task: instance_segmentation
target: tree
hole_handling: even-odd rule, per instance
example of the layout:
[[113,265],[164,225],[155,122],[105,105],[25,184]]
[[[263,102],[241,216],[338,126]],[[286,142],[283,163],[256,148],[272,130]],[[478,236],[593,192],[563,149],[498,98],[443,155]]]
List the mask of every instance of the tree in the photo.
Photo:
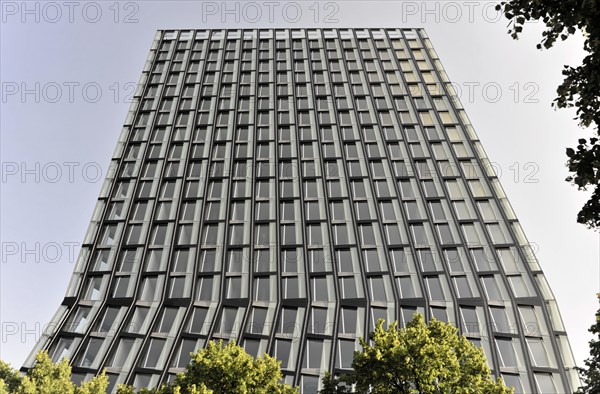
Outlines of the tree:
[[357,393],[399,394],[469,393],[510,394],[514,390],[506,387],[501,379],[494,381],[482,350],[471,343],[463,336],[459,336],[458,330],[451,324],[433,320],[427,326],[422,315],[416,313],[413,319],[404,329],[398,329],[396,321],[384,330],[384,322],[381,318],[371,336],[372,344],[363,339],[359,340],[363,350],[355,353],[352,364],[353,372],[336,380],[328,376],[324,378],[321,394],[347,393],[351,392],[349,387],[353,384]]
[[[589,341],[590,351],[590,357],[585,360],[585,368],[577,368],[581,375],[583,383],[583,385],[578,389],[577,394],[591,393],[600,393],[600,308],[595,315],[595,322],[588,330],[596,337]],[[600,292],[596,295],[600,302]]]
[[83,382],[78,388],[70,379],[71,375],[71,368],[67,359],[63,359],[54,365],[46,351],[41,351],[36,356],[36,362],[33,368],[29,370],[26,375],[22,377],[6,363],[0,361],[0,393],[21,394],[105,394],[108,383],[108,379],[104,372],[100,375],[87,382]]
[[597,138],[600,124],[600,22],[600,3],[595,0],[511,0],[502,2],[496,6],[509,21],[509,34],[517,40],[527,21],[543,21],[547,28],[542,34],[542,41],[536,45],[538,49],[550,49],[558,39],[565,40],[579,30],[583,33],[585,38],[583,48],[586,53],[581,65],[576,67],[565,65],[562,72],[564,80],[557,89],[558,96],[552,104],[557,108],[575,107],[580,127],[592,127],[595,137],[579,139],[576,149],[570,148],[566,149],[568,171],[574,173],[565,179],[583,191],[593,187],[593,193],[577,215],[577,221],[591,228],[600,228],[600,140]]
[[[145,393],[168,394],[283,394],[297,394],[299,390],[281,382],[282,376],[280,368],[280,362],[266,354],[261,357],[255,358],[245,352],[244,348],[231,341],[224,346],[222,341],[217,342],[211,341],[206,348],[200,350],[191,356],[191,361],[187,366],[185,372],[178,374],[172,386],[165,386],[159,389],[148,391],[140,391],[139,394]],[[130,386],[119,386],[117,394],[134,394],[134,389]]]
[[0,361],[0,394],[11,393],[17,390],[17,389],[21,383],[22,378],[18,371],[11,368],[9,364],[1,360]]
[[247,394],[269,394],[273,393],[290,394],[298,393],[296,389],[281,383],[282,375],[280,369],[280,362],[266,354],[255,359],[240,346],[231,341],[224,347],[222,341],[217,342],[211,341],[206,348],[202,349],[192,356],[192,360],[188,365],[184,374],[178,375],[175,381],[175,386],[181,387],[181,393],[192,393],[191,389],[197,385],[203,384],[209,389],[216,393]]

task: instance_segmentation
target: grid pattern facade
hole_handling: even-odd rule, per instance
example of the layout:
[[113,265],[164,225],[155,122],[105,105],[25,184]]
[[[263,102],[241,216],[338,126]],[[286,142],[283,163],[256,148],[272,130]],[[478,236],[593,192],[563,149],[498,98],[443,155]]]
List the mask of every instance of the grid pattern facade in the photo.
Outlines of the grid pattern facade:
[[254,356],[267,352],[281,360],[286,382],[300,385],[304,393],[316,393],[323,372],[349,370],[358,338],[367,335],[379,317],[404,324],[416,313],[454,323],[472,342],[483,348],[493,372],[522,393],[567,393],[577,384],[574,362],[554,297],[477,137],[423,29],[272,29],[268,30],[202,30],[158,31],[120,138],[64,301],[23,368],[31,367],[36,351],[48,348],[53,359],[71,358],[75,380],[85,379],[106,368],[113,388],[120,382],[150,388],[171,379],[186,366],[189,354],[213,339],[235,340]]

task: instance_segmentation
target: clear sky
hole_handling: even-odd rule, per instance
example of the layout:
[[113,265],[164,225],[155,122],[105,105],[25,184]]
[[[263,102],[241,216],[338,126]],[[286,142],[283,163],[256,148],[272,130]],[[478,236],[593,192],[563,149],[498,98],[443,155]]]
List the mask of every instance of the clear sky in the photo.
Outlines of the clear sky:
[[588,354],[589,328],[598,305],[594,294],[599,291],[599,235],[575,222],[576,214],[588,196],[565,183],[565,146],[575,146],[578,138],[590,133],[577,127],[572,110],[553,110],[551,106],[564,64],[578,64],[582,56],[582,38],[572,38],[547,52],[534,49],[542,27],[531,23],[520,41],[513,41],[506,33],[507,22],[494,11],[493,2],[459,1],[359,1],[234,2],[166,1],[29,2],[1,1],[0,44],[1,115],[1,212],[0,313],[1,331],[0,358],[19,368],[61,302],[129,106],[128,99],[139,78],[156,30],[190,28],[324,27],[425,27],[452,81],[457,85],[462,101],[491,161],[495,163],[501,182],[530,242],[537,249],[537,256],[558,301],[578,365]]

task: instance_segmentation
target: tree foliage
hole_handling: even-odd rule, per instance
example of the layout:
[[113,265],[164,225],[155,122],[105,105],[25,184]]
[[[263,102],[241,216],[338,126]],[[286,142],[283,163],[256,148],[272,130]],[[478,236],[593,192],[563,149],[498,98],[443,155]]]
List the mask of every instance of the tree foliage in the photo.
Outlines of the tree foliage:
[[25,376],[21,377],[18,372],[14,370],[4,362],[0,362],[0,394],[105,394],[108,383],[108,377],[103,373],[87,382],[83,382],[80,386],[75,385],[71,380],[71,368],[67,359],[62,359],[59,363],[53,364],[46,350],[36,354],[36,362],[33,368],[29,370]]
[[11,368],[9,364],[1,360],[0,361],[0,394],[3,394],[15,392],[21,383],[22,378],[18,371]]
[[266,354],[260,357],[254,358],[250,355],[240,346],[231,341],[225,346],[220,342],[210,342],[207,347],[194,354],[191,361],[188,365],[184,374],[178,375],[175,381],[175,386],[181,387],[182,394],[190,392],[191,388],[195,385],[203,384],[209,389],[216,393],[247,394],[268,394],[273,393],[292,394],[298,391],[287,385],[280,383],[282,376],[280,369],[280,362]]
[[385,329],[383,320],[379,320],[369,342],[363,339],[359,340],[363,350],[355,353],[352,365],[353,373],[337,379],[326,376],[323,381],[324,387],[321,394],[349,393],[353,384],[357,393],[399,394],[470,393],[507,394],[514,392],[511,388],[507,388],[501,379],[494,381],[482,350],[471,343],[463,336],[459,336],[458,330],[451,324],[433,320],[427,325],[422,315],[416,314],[413,320],[403,329],[398,329],[396,322]]
[[[232,342],[224,345],[222,341],[216,342],[211,341],[205,348],[192,355],[185,372],[178,374],[172,386],[167,386],[146,392],[160,394],[288,394],[297,394],[299,390],[281,382],[282,376],[280,368],[280,362],[266,354],[264,356],[255,358],[245,352],[244,348]],[[117,394],[134,394],[134,389],[129,386],[120,386]]]
[[[589,343],[590,351],[590,357],[585,360],[585,368],[578,368],[582,378],[583,384],[578,390],[576,394],[593,393],[600,393],[600,308],[595,315],[595,323],[587,330],[595,336]],[[597,296],[600,302],[600,292]]]
[[[119,384],[116,394],[298,394],[298,389],[282,383],[282,375],[279,361],[266,354],[255,359],[232,341],[225,346],[221,340],[218,343],[210,342],[207,347],[192,355],[185,372],[178,374],[173,385],[165,385],[155,389],[141,388],[137,392],[133,386]],[[45,350],[36,355],[36,364],[26,375],[22,376],[5,362],[0,361],[0,394],[106,394],[108,379],[104,372],[79,386],[71,382],[71,368],[66,358],[54,364]]]
[[[557,89],[557,96],[553,103],[556,108],[575,107],[580,127],[593,127],[593,134],[598,136],[600,120],[600,2],[596,0],[512,0],[501,2],[497,7],[509,21],[509,34],[517,40],[527,21],[543,21],[546,26],[541,42],[537,45],[538,49],[549,49],[559,40],[565,40],[578,31],[582,32],[585,38],[583,48],[586,53],[581,65],[576,67],[565,65],[562,71],[564,79]],[[572,174],[565,179],[582,190],[593,189],[593,193],[577,215],[577,221],[592,228],[600,228],[600,141],[596,137],[588,139],[580,138],[576,149],[570,148],[566,152],[568,157],[567,168]]]

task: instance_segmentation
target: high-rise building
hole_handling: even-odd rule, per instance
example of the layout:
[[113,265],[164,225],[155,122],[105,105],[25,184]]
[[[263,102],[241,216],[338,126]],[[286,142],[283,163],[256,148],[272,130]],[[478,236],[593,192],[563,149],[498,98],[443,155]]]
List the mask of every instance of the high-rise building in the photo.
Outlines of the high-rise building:
[[406,324],[416,312],[455,324],[474,343],[483,348],[493,372],[521,393],[571,393],[578,381],[568,340],[552,293],[482,147],[425,32],[420,29],[261,29],[257,30],[170,30],[157,33],[116,149],[64,301],[23,368],[30,368],[36,351],[47,348],[55,361],[68,356],[77,381],[107,369],[113,391],[118,382],[151,388],[169,380],[186,366],[190,353],[214,339],[235,340],[254,356],[267,352],[279,358],[287,382],[300,385],[304,393],[315,393],[324,371],[344,372],[350,368],[358,337],[366,336],[379,318]]

